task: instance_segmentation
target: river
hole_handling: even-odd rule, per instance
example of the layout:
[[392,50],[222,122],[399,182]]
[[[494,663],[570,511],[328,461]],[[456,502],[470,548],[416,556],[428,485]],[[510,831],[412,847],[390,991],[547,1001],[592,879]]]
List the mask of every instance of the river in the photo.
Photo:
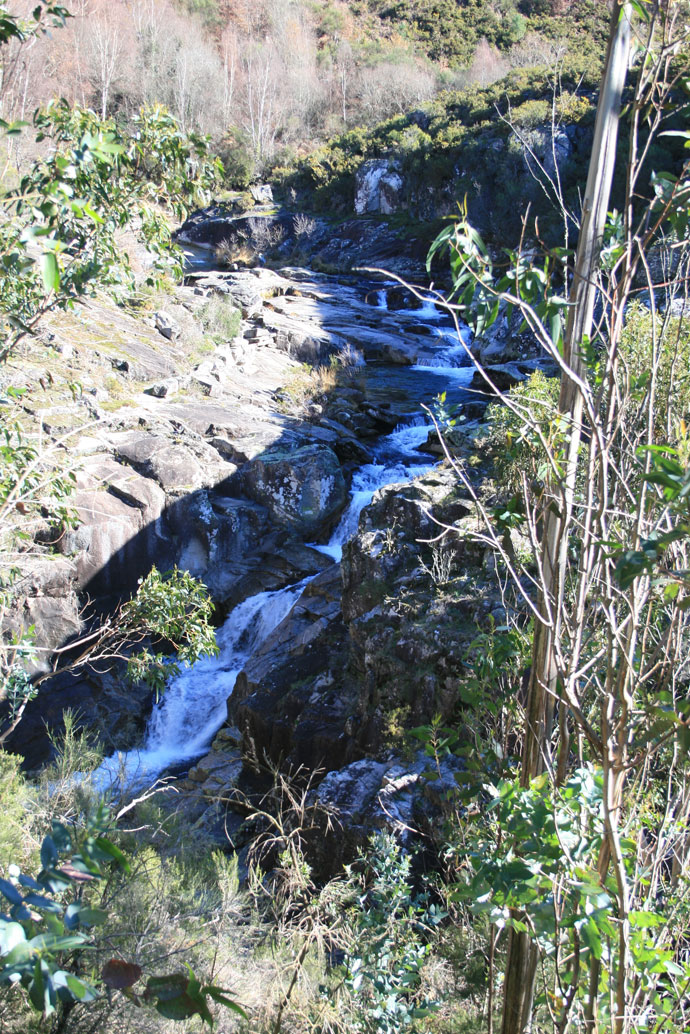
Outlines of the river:
[[[203,658],[172,680],[151,713],[141,747],[107,758],[91,778],[99,790],[133,788],[151,783],[165,771],[194,760],[207,751],[214,736],[227,718],[227,703],[238,675],[256,650],[290,613],[311,578],[275,591],[258,593],[236,606],[217,633],[218,656]],[[418,450],[426,442],[432,425],[420,406],[418,399],[430,403],[439,392],[447,392],[448,403],[461,403],[475,369],[468,364],[466,350],[447,321],[429,302],[416,309],[415,317],[428,323],[437,346],[431,361],[423,365],[367,367],[367,377],[408,399],[411,408],[394,432],[379,439],[372,448],[373,461],[362,466],[353,473],[349,503],[327,544],[311,544],[339,564],[344,544],[356,533],[360,515],[378,489],[390,484],[402,484],[431,469],[430,458]],[[377,287],[372,297],[377,308],[385,309],[388,285],[384,284]]]

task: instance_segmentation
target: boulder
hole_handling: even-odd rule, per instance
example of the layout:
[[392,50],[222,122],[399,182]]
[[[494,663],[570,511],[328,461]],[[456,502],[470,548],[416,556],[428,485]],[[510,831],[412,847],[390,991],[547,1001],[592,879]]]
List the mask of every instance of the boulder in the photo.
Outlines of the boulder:
[[161,310],[154,314],[154,324],[159,333],[165,338],[169,340],[177,340],[181,335],[181,328],[177,321],[167,313]]
[[76,585],[81,590],[88,588],[89,594],[108,594],[131,591],[139,575],[148,571],[153,563],[167,567],[168,544],[160,518],[164,509],[165,495],[155,483],[107,457],[97,455],[89,458],[89,462],[78,474],[77,489],[71,501],[77,516],[77,523],[65,529],[56,546],[62,554],[73,557]]
[[205,442],[189,439],[189,444],[177,443],[164,436],[147,432],[132,431],[112,436],[116,457],[131,466],[145,477],[154,480],[163,490],[168,497],[183,496],[200,488],[212,486],[231,476],[235,469],[222,461],[216,450]]
[[255,184],[250,187],[250,193],[256,204],[269,204],[273,203],[273,192],[270,184]]
[[516,363],[505,363],[484,367],[485,371],[491,383],[490,385],[480,372],[476,371],[470,383],[470,390],[487,393],[492,391],[492,385],[500,392],[506,391],[527,379],[527,374],[523,372]]
[[286,759],[313,769],[323,767],[331,769],[350,761],[359,754],[353,735],[357,722],[350,722],[356,711],[356,688],[344,686],[340,677],[344,667],[346,634],[340,616],[340,577],[337,565],[333,564],[312,579],[291,611],[251,658],[246,667],[239,675],[228,705],[229,714],[242,732],[245,751],[277,762]]
[[[404,761],[394,756],[384,761],[362,759],[327,774],[317,788],[313,799],[330,815],[335,830],[315,845],[315,863],[322,878],[336,873],[363,849],[374,831],[387,830],[394,833],[403,842],[409,841],[441,817],[456,786],[455,776],[462,763],[453,756],[439,759],[438,767],[430,758],[420,752]],[[430,782],[426,777],[427,773],[433,774]]]
[[329,445],[315,444],[288,450],[278,449],[264,453],[247,464],[243,472],[243,483],[246,494],[254,501],[266,507],[276,523],[291,530],[301,538],[311,539],[333,523],[347,502],[347,489],[338,458]]
[[180,390],[180,381],[176,378],[167,378],[157,382],[147,389],[148,393],[157,398],[163,398],[176,393]]
[[32,673],[50,671],[51,652],[82,631],[81,607],[76,592],[75,565],[65,557],[46,554],[27,554],[17,558],[14,565],[18,575],[13,583],[13,598],[2,622],[2,633],[20,636],[33,626],[33,640],[38,652],[35,660],[27,665]]

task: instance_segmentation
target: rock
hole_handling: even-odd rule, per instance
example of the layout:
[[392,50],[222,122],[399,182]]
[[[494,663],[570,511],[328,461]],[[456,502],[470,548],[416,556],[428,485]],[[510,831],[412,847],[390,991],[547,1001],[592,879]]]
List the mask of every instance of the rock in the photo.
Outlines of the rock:
[[159,333],[168,340],[177,340],[181,335],[181,327],[171,316],[162,310],[160,310],[154,314],[154,324]]
[[196,372],[192,376],[192,383],[206,396],[212,398],[219,398],[222,394],[222,388],[218,379],[208,374]]
[[75,565],[65,557],[39,554],[19,556],[13,564],[18,575],[13,583],[13,597],[2,622],[2,633],[20,636],[33,626],[33,640],[38,652],[35,659],[28,664],[28,669],[33,673],[42,673],[51,670],[51,652],[82,631],[83,626],[81,607],[75,590],[77,585]]
[[493,365],[484,368],[491,383],[486,380],[479,371],[476,371],[470,384],[470,390],[491,393],[493,387],[499,392],[508,391],[512,387],[526,380],[528,375],[520,370],[519,365],[512,363]]
[[[405,843],[443,815],[446,802],[443,796],[456,788],[455,775],[461,765],[455,757],[440,759],[440,774],[429,757],[420,752],[412,760],[404,761],[394,757],[382,762],[369,759],[359,760],[326,775],[319,785],[314,796],[315,805],[323,807],[335,823],[336,830],[316,845],[316,860],[321,877],[336,873],[364,847],[375,830],[389,830]],[[434,780],[430,783],[424,776],[434,767]],[[432,793],[427,792],[428,787],[433,787]]]
[[276,524],[289,528],[301,538],[309,540],[334,521],[347,502],[347,490],[338,458],[331,448],[325,445],[315,444],[290,450],[274,449],[249,462],[243,471],[244,489],[249,497],[267,508]]
[[374,159],[364,162],[356,172],[355,181],[355,210],[358,215],[377,212],[384,214],[391,214],[399,209],[402,199],[403,180],[399,172],[399,167],[387,159]]
[[161,435],[134,431],[112,436],[116,456],[122,461],[129,464],[145,477],[154,479],[169,496],[185,495],[199,488],[215,484],[232,475],[235,470],[221,460],[215,449],[203,442],[189,440],[189,444],[178,444]]
[[54,755],[54,746],[47,738],[47,730],[58,740],[64,728],[64,711],[69,708],[76,717],[77,726],[88,731],[90,737],[97,733],[107,753],[129,748],[142,731],[151,706],[151,692],[143,686],[131,686],[123,676],[122,667],[115,665],[115,669],[100,674],[89,670],[76,673],[60,672],[42,684],[37,698],[29,704],[16,731],[6,745],[8,749],[21,753],[29,770],[37,768]]
[[157,398],[164,398],[169,395],[177,393],[180,389],[180,381],[176,378],[168,378],[154,384],[147,390],[150,395]]
[[169,559],[169,544],[159,521],[165,504],[165,495],[155,483],[106,457],[95,455],[78,474],[77,487],[72,503],[78,518],[78,525],[65,529],[57,544],[60,553],[73,556],[76,583],[79,589],[87,589],[91,595],[130,591],[140,575],[147,572],[153,563],[166,567],[165,559]]
[[258,184],[250,186],[250,193],[256,204],[269,204],[273,203],[273,196],[272,187],[268,184]]
[[523,151],[523,157],[528,170],[535,178],[539,178],[541,166],[549,177],[554,177],[557,169],[562,178],[573,150],[572,143],[566,128],[561,127],[554,130],[547,126],[538,126],[533,128],[521,128],[518,139]]
[[331,565],[310,582],[290,613],[253,655],[239,676],[228,704],[229,715],[242,731],[245,750],[276,761],[288,759],[297,765],[304,764],[313,769],[323,767],[329,770],[352,760],[359,752],[351,729],[347,732],[348,720],[356,711],[356,693],[346,691],[339,676],[344,666],[344,646],[346,639],[340,612],[340,577],[337,564]]

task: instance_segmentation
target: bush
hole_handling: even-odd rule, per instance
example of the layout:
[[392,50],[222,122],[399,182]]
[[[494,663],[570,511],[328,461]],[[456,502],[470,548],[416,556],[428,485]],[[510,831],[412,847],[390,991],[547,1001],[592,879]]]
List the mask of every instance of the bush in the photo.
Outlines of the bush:
[[527,381],[511,389],[510,400],[518,408],[516,413],[509,406],[497,403],[490,406],[487,411],[487,418],[490,424],[489,444],[493,454],[495,475],[502,489],[511,494],[521,491],[523,475],[530,479],[544,480],[546,473],[546,455],[540,440],[531,428],[527,417],[538,420],[541,430],[547,441],[552,442],[558,433],[556,411],[560,387],[559,378],[547,378],[542,371],[536,370]]
[[245,135],[237,127],[231,127],[223,137],[218,147],[218,156],[222,161],[224,172],[224,180],[226,185],[237,190],[246,190],[252,182],[255,176],[255,163],[251,147]]
[[238,334],[241,321],[241,312],[233,307],[223,295],[212,295],[204,304],[199,311],[199,317],[205,332],[218,342],[232,341]]

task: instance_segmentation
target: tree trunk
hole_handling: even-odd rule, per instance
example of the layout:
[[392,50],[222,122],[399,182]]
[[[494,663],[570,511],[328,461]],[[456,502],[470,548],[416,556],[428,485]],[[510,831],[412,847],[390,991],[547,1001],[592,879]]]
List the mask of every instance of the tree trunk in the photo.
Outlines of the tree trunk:
[[[535,627],[520,783],[525,787],[543,771],[546,759],[550,757],[550,744],[558,689],[555,645],[564,599],[569,537],[575,494],[575,478],[582,431],[583,397],[580,385],[586,378],[586,366],[579,344],[591,334],[596,293],[596,276],[601,240],[605,224],[615,163],[619,116],[629,57],[631,33],[631,4],[624,0],[616,0],[612,16],[605,68],[601,86],[573,278],[569,298],[571,304],[564,342],[564,359],[570,370],[562,375],[559,408],[569,428],[565,474],[545,515],[542,548],[543,583],[539,603],[540,620]],[[536,947],[528,935],[510,930],[503,1002],[502,1034],[526,1034],[531,1028],[534,992],[538,956]]]

